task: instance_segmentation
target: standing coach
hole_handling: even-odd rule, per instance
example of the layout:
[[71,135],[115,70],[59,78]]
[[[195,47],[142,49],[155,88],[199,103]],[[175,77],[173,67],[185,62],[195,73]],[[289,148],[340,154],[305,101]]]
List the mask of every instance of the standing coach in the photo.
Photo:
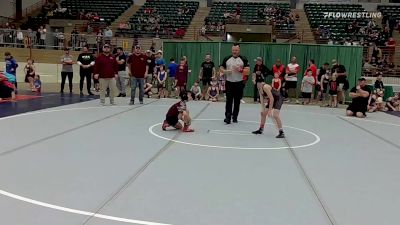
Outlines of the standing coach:
[[[220,73],[225,74],[226,80],[226,95],[225,118],[224,123],[229,124],[232,122],[237,123],[237,120],[240,108],[240,100],[242,99],[244,90],[243,75],[248,76],[250,69],[249,63],[246,57],[240,55],[240,47],[237,43],[232,46],[232,55],[228,56],[224,59],[220,68]],[[233,106],[233,112],[232,109],[232,104]]]

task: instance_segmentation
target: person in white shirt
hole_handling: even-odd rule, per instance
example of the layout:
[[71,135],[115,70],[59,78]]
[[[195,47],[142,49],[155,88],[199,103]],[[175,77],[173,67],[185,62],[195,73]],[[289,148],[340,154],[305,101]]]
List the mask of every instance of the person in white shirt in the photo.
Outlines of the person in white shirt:
[[104,39],[105,43],[110,43],[111,41],[112,36],[113,38],[113,33],[111,29],[107,26],[104,32]]
[[24,37],[23,33],[20,28],[18,28],[17,33],[17,46],[18,48],[22,48],[24,47],[23,40],[24,42]]
[[291,61],[287,66],[286,69],[286,74],[285,78],[286,84],[286,89],[288,92],[288,94],[290,99],[289,101],[293,100],[292,98],[294,97],[297,104],[299,104],[298,98],[297,87],[297,80],[298,82],[297,76],[300,70],[300,67],[298,63],[297,65],[297,58],[292,56]]
[[40,35],[39,45],[41,45],[40,48],[44,48],[46,37],[46,32],[47,32],[45,28],[42,27],[44,26],[40,26],[39,30],[37,31],[41,34]]

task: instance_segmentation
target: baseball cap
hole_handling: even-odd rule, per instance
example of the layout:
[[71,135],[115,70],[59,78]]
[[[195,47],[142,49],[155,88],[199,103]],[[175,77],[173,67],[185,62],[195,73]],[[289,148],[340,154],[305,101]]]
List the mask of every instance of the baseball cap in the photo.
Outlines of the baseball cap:
[[109,49],[110,45],[108,44],[104,44],[103,47],[104,49],[104,47],[108,47]]
[[361,78],[359,78],[358,81],[365,81],[367,80],[363,77]]

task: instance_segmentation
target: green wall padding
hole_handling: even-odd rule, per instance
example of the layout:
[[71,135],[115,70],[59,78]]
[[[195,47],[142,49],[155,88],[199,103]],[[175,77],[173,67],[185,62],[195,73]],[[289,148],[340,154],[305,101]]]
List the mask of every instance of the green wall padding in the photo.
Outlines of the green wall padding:
[[[333,59],[337,59],[339,63],[344,65],[347,69],[350,88],[354,86],[361,75],[362,69],[362,47],[352,46],[339,46],[321,45],[299,44],[254,43],[240,43],[241,55],[245,56],[250,61],[251,71],[255,64],[256,57],[262,57],[267,67],[271,69],[277,58],[280,58],[283,64],[286,65],[292,56],[296,56],[301,67],[300,80],[305,69],[308,67],[308,59],[314,59],[318,67],[322,66],[327,61],[330,65]],[[172,56],[178,62],[180,57],[185,56],[188,58],[189,68],[192,72],[189,78],[188,87],[189,89],[198,77],[201,64],[204,60],[205,53],[210,53],[216,66],[219,66],[223,58],[231,54],[232,43],[222,42],[163,42],[164,59],[168,61]],[[245,96],[249,97],[253,95],[253,86],[250,81],[246,86],[245,92]],[[272,80],[269,77],[268,81]]]

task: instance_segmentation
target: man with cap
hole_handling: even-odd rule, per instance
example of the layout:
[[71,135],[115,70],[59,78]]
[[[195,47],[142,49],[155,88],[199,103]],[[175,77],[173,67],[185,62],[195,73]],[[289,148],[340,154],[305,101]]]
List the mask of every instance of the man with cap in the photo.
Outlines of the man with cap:
[[346,112],[347,116],[355,116],[359,118],[363,118],[367,115],[366,114],[368,107],[368,105],[369,97],[371,93],[371,89],[366,85],[366,79],[361,77],[358,81],[358,86],[354,87],[351,89],[349,94],[352,99],[352,103],[348,107]]
[[271,72],[268,67],[264,65],[263,60],[261,57],[257,57],[255,61],[256,61],[256,65],[255,65],[253,70],[252,79],[254,86],[254,101],[256,104],[259,99],[259,88],[262,83],[266,81],[266,78]]
[[130,55],[127,62],[128,64],[127,69],[128,67],[128,73],[131,78],[131,96],[130,105],[134,105],[136,91],[136,87],[139,87],[139,100],[140,104],[143,104],[144,92],[144,80],[146,76],[148,73],[149,66],[147,61],[148,57],[145,55],[141,53],[141,48],[138,44],[134,48],[134,54]]
[[104,106],[105,102],[105,98],[107,87],[109,90],[110,105],[115,105],[114,98],[115,91],[116,87],[116,79],[118,76],[118,64],[116,58],[111,54],[110,49],[110,44],[104,44],[103,49],[103,53],[98,56],[95,62],[94,71],[94,78],[99,79],[100,85],[100,104]]

